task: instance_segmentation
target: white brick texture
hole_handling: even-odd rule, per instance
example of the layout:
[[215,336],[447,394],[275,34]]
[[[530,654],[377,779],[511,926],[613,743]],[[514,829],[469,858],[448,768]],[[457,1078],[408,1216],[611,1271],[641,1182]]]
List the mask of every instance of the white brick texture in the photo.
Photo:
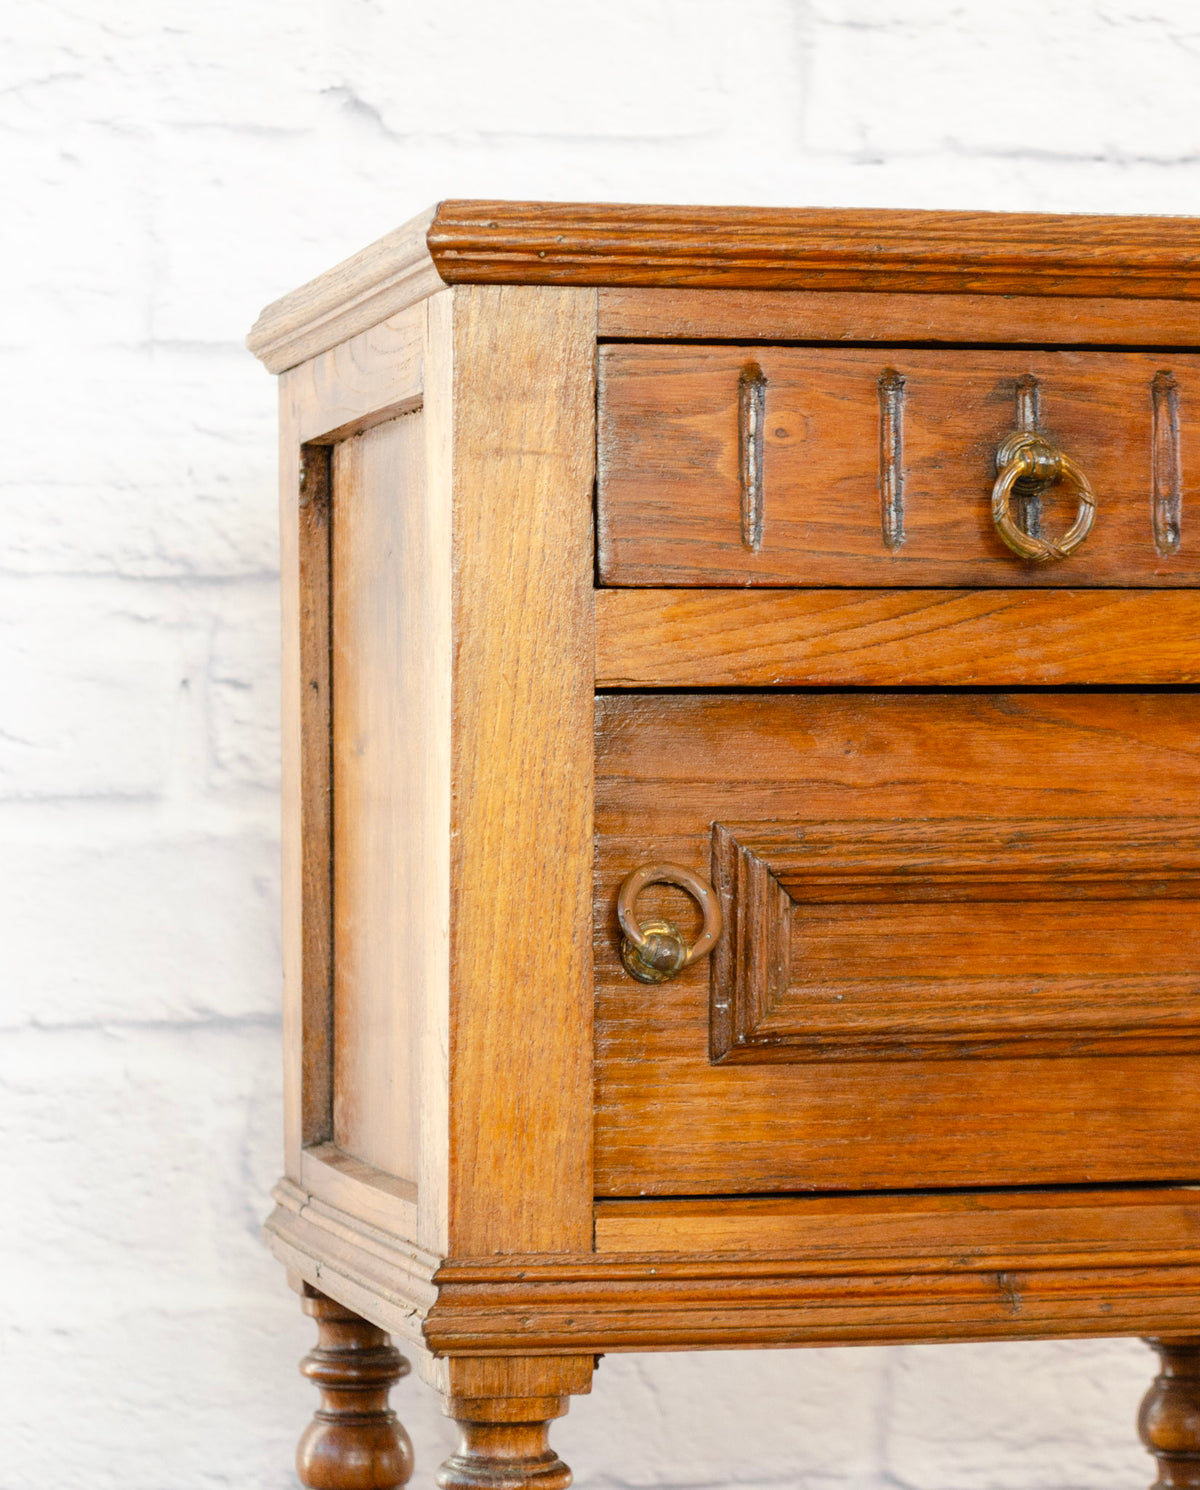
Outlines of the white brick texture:
[[[7,8],[0,31],[0,149],[5,169],[5,306],[0,333],[3,518],[0,554],[1,1103],[4,1163],[0,1490],[281,1490],[294,1484],[291,1450],[316,1398],[294,1369],[312,1333],[256,1235],[279,1160],[278,767],[274,388],[240,343],[259,306],[445,195],[1200,213],[1200,8],[1187,0],[475,0],[438,8],[411,0],[33,0]],[[1136,1341],[610,1358],[554,1436],[583,1490],[801,1486],[816,1490],[1135,1490],[1151,1472],[1133,1429],[1152,1359]],[[423,1486],[451,1440],[428,1392],[410,1381],[393,1394],[417,1444]]]

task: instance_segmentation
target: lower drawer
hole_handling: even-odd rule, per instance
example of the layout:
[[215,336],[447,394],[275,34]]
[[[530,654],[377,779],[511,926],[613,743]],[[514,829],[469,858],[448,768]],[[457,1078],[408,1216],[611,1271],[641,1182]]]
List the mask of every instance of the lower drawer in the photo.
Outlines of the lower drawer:
[[[1200,1109],[1200,696],[1181,692],[925,693],[604,696],[597,701],[596,1038],[596,1185],[600,1196],[1186,1181],[1197,1172]],[[634,867],[668,860],[712,879],[725,919],[714,953],[661,984],[635,982],[620,960],[615,898]],[[700,915],[683,890],[650,885],[636,901],[639,918],[667,918],[694,936]]]

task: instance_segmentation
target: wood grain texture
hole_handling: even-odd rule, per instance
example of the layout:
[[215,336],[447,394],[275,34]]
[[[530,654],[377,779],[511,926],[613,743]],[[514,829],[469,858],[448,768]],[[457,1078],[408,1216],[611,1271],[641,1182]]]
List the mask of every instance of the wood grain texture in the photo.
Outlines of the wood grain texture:
[[[753,357],[766,379],[762,488],[762,542],[751,551],[741,539],[738,422],[739,384],[750,350],[733,346],[606,345],[600,353],[598,555],[601,582],[616,585],[1144,586],[1197,585],[1200,563],[1186,551],[1158,553],[1152,520],[1153,382],[1166,365],[1178,381],[1180,442],[1185,450],[1200,445],[1200,369],[1194,355],[1128,353],[754,347]],[[1043,564],[1022,561],[1003,544],[991,519],[997,445],[1017,425],[1020,386],[1029,376],[1038,379],[1043,433],[1082,466],[1098,495],[1099,511],[1091,537],[1066,562]],[[880,526],[880,420],[878,380],[889,369],[904,378],[903,543],[889,549]],[[1076,492],[1061,482],[1040,497],[1045,533],[1064,534],[1076,515]]]
[[263,1227],[263,1236],[272,1253],[293,1273],[392,1334],[423,1348],[422,1321],[437,1294],[432,1280],[440,1260],[410,1241],[396,1235],[394,1229],[364,1218],[357,1203],[353,1210],[315,1197],[285,1178],[272,1191],[276,1206]]
[[714,1261],[734,1254],[745,1262],[747,1275],[768,1273],[781,1256],[799,1260],[813,1273],[882,1269],[885,1265],[899,1272],[1010,1270],[1052,1264],[1061,1267],[1129,1266],[1200,1263],[1200,1192],[1154,1188],[1122,1191],[983,1191],[974,1193],[664,1200],[609,1200],[596,1203],[596,1253]]
[[591,986],[590,945],[593,633],[590,557],[594,435],[594,293],[584,290],[477,288],[458,291],[454,303],[454,659],[451,966],[450,1245],[453,1252],[557,1251],[586,1245],[591,1233]]
[[1200,343],[1200,307],[1190,300],[1055,296],[1030,293],[983,295],[802,290],[671,289],[615,286],[598,290],[598,326],[600,337],[642,340],[732,341],[868,341],[1032,344],[1148,345],[1189,349]]
[[328,1140],[332,1135],[332,1000],[329,555],[331,475],[327,451],[301,445],[299,435],[303,411],[302,389],[286,377],[280,381],[280,544],[282,635],[281,700],[284,1108],[286,1173],[299,1181],[303,1145]]
[[596,594],[596,681],[599,688],[667,688],[796,686],[1185,684],[1200,682],[1200,593],[1188,590],[763,590],[607,589]]
[[271,371],[282,371],[355,335],[449,283],[724,288],[729,289],[965,293],[992,296],[1192,299],[1198,295],[1196,227],[1188,218],[825,209],[776,209],[446,200],[312,281],[264,308],[246,343]]
[[295,1465],[300,1482],[311,1490],[397,1490],[411,1479],[414,1453],[407,1433],[388,1405],[389,1388],[411,1370],[408,1362],[392,1345],[386,1333],[309,1285],[302,1288],[303,1311],[318,1323],[318,1343],[304,1358],[300,1371],[321,1390],[321,1406],[298,1443]]
[[1037,1267],[940,1273],[854,1270],[826,1276],[810,1271],[805,1263],[776,1259],[753,1274],[734,1258],[718,1263],[662,1258],[606,1267],[592,1259],[590,1271],[530,1265],[517,1269],[460,1268],[443,1277],[438,1299],[426,1322],[427,1337],[435,1349],[502,1353],[519,1348],[569,1352],[583,1346],[599,1351],[771,1347],[865,1343],[906,1343],[1103,1336],[1139,1333],[1200,1331],[1200,1266],[1149,1264],[1132,1267]]
[[1195,296],[1198,234],[1191,219],[971,212],[708,207],[444,200],[428,230],[429,251],[446,282],[617,284],[890,291],[961,291],[1000,294]]
[[345,341],[404,310],[443,286],[430,258],[425,237],[435,209],[429,209],[370,246],[264,308],[248,336],[247,346],[271,372],[282,372]]
[[334,1140],[341,1149],[392,1175],[416,1182],[420,1139],[417,1067],[424,942],[437,934],[436,861],[445,824],[428,806],[438,795],[438,683],[425,612],[428,600],[423,418],[419,411],[384,423],[335,446],[332,562],[333,725],[334,1070]]
[[424,387],[424,353],[425,305],[418,305],[301,364],[288,378],[300,410],[299,438],[305,442],[333,445],[378,424],[419,408]]
[[[629,979],[619,961],[615,909],[618,885],[639,862],[670,861],[707,873],[712,823],[755,823],[797,829],[813,823],[993,821],[1010,816],[1086,824],[1107,820],[1116,835],[1131,818],[1172,820],[1200,789],[1200,700],[1188,694],[876,694],[765,696],[605,696],[597,701],[596,1072],[596,1183],[598,1196],[1167,1181],[1191,1177],[1200,1122],[1200,1059],[1195,1054],[878,1062],[754,1066],[709,1064],[709,968],[697,964],[652,990]],[[682,892],[655,887],[643,892],[638,911],[677,920],[687,933],[696,915]],[[1013,913],[1013,944],[1021,940],[1020,918]]]
[[981,818],[892,821],[714,824],[711,876],[726,927],[710,959],[712,1061],[921,1060],[1200,1051],[1200,1015],[1194,991],[1200,972],[1200,820],[1192,818]]

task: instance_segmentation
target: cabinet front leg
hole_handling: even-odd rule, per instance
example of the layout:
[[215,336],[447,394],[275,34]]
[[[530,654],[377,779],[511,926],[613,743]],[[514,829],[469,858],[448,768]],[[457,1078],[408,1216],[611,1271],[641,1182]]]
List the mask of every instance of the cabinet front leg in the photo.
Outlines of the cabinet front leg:
[[449,1398],[445,1404],[447,1413],[455,1419],[459,1433],[459,1447],[440,1469],[435,1480],[442,1490],[530,1490],[565,1490],[572,1482],[571,1472],[549,1445],[549,1422],[566,1414],[569,1397],[506,1398]]
[[306,1284],[302,1294],[302,1307],[318,1324],[318,1344],[301,1363],[301,1370],[321,1390],[321,1405],[297,1447],[296,1466],[301,1483],[312,1490],[396,1490],[407,1483],[413,1471],[412,1447],[408,1435],[387,1404],[389,1389],[410,1370],[408,1361],[391,1345],[388,1334]]
[[1141,1404],[1138,1423],[1141,1440],[1157,1460],[1158,1472],[1153,1490],[1200,1490],[1200,1337],[1151,1338],[1146,1342],[1159,1354],[1161,1369]]

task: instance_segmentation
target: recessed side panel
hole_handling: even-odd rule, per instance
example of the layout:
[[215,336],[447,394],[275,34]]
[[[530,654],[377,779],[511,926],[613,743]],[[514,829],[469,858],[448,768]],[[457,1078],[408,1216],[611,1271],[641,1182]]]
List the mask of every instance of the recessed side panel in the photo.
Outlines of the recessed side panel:
[[[605,1196],[1135,1183],[1191,1179],[1200,1147],[1200,853],[1200,695],[1112,693],[895,693],[602,697],[597,704],[597,1194]],[[656,985],[634,981],[622,964],[615,906],[620,885],[636,866],[669,863],[712,878],[725,914],[715,953]],[[666,919],[693,941],[700,920],[690,896],[672,886],[650,886],[636,901],[641,924]]]
[[424,474],[424,416],[418,410],[337,444],[333,454],[332,573],[332,678],[334,1003],[334,1143],[344,1152],[393,1176],[416,1182],[419,1133],[416,1072],[424,940],[441,932],[442,919],[428,903],[436,877],[430,871],[436,855],[429,803],[434,796],[431,730],[436,730],[429,620],[422,610],[429,600]]

